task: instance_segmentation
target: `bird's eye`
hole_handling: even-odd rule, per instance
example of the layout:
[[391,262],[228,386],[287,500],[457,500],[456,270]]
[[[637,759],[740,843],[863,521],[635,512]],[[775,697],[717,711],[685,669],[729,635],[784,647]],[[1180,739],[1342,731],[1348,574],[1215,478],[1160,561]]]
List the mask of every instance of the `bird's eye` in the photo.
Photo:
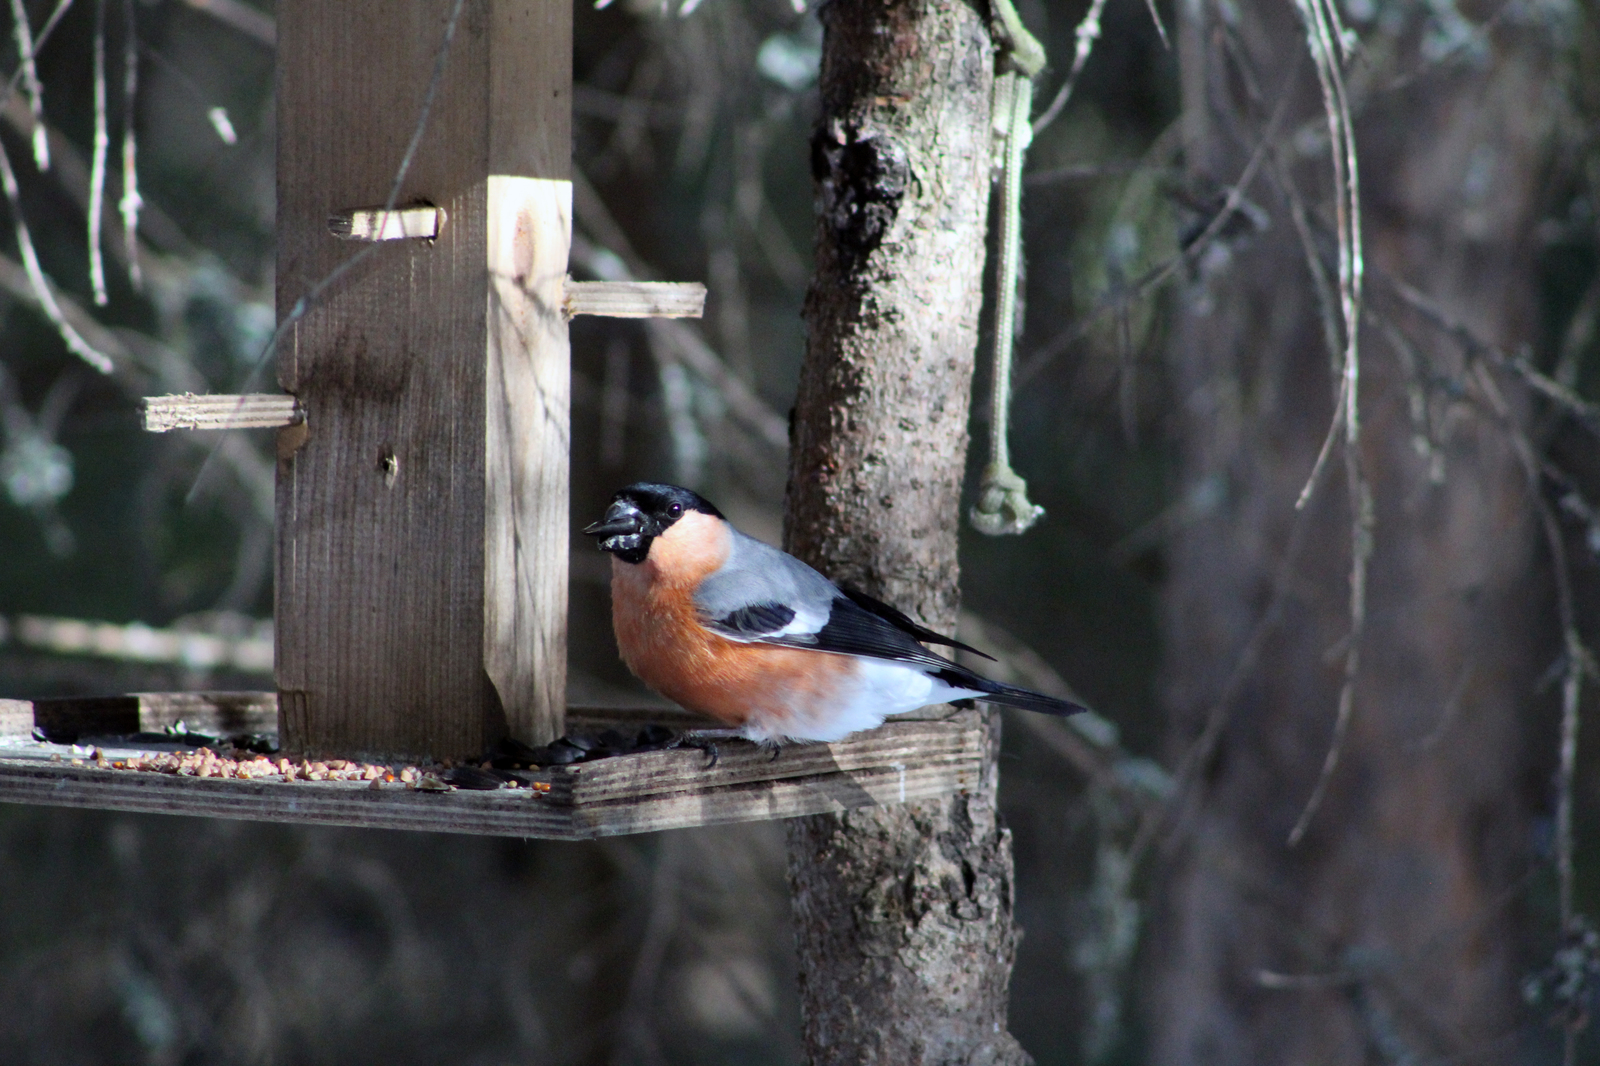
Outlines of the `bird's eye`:
[[669,507],[667,512],[670,517],[675,519],[680,517],[683,513],[683,506],[679,503],[672,503]]

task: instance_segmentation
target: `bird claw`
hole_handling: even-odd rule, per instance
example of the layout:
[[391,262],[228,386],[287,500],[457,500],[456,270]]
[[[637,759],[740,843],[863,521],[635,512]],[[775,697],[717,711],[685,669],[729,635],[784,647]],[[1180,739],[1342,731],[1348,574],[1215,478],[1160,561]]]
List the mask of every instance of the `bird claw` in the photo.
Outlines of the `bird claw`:
[[690,733],[680,735],[677,746],[683,748],[690,748],[705,752],[707,759],[703,769],[708,770],[713,768],[718,764],[720,757],[720,752],[715,740],[711,738]]

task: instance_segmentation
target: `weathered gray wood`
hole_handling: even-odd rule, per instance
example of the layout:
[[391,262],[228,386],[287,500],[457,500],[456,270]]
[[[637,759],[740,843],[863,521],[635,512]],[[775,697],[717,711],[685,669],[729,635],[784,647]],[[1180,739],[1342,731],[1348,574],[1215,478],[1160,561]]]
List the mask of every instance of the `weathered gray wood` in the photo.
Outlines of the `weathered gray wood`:
[[30,701],[10,699],[0,699],[0,738],[11,737],[28,737],[32,732],[35,722],[35,707]]
[[[569,209],[570,5],[561,0],[486,0],[466,6],[447,59],[425,133],[394,203],[438,205],[446,219],[435,241],[388,241],[324,293],[278,349],[279,381],[308,411],[308,432],[297,448],[280,450],[278,507],[277,664],[284,743],[292,748],[353,754],[469,756],[508,730],[533,743],[559,733],[564,686],[567,507],[567,353],[564,329],[557,329]],[[338,5],[287,0],[278,7],[278,298],[282,316],[353,252],[327,231],[330,214],[389,201],[394,176],[414,131],[451,5],[447,0],[356,0]]]
[[892,767],[942,768],[958,765],[975,765],[983,752],[984,735],[975,712],[964,712],[946,723],[894,722],[839,743],[784,746],[776,753],[745,741],[720,742],[715,766],[708,769],[708,753],[694,749],[678,749],[550,768],[551,801],[576,805],[621,801],[701,787],[710,781],[726,785]]
[[[940,721],[899,722],[833,744],[788,748],[774,764],[765,752],[743,742],[727,742],[714,768],[699,751],[652,752],[548,771],[550,793],[529,790],[431,792],[354,782],[200,778],[92,765],[73,765],[73,749],[28,740],[35,713],[80,728],[84,735],[157,729],[181,719],[188,725],[230,733],[270,719],[272,693],[214,693],[210,694],[142,694],[125,697],[47,701],[0,701],[0,721],[10,732],[0,744],[0,801],[284,822],[569,839],[788,817],[924,799],[978,787],[986,735],[978,716],[968,713]],[[114,762],[136,751],[103,740],[105,757]],[[634,713],[589,719],[593,724],[624,725]]]
[[[137,693],[113,696],[62,697],[36,701],[0,700],[0,736],[31,734],[36,709],[42,707],[51,718],[38,724],[71,726],[82,732],[103,735],[159,730],[181,719],[199,732],[272,732],[277,726],[278,693],[267,691]],[[718,723],[673,706],[577,706],[570,709],[568,722],[574,732],[596,733],[609,727],[632,731],[651,723],[682,729],[710,728]]]
[[0,802],[18,803],[294,823],[557,839],[579,839],[688,827],[774,819],[925,799],[972,786],[977,776],[976,764],[888,768],[741,784],[724,788],[663,794],[623,803],[570,806],[555,804],[531,790],[426,792],[391,786],[378,789],[352,782],[298,782],[224,780],[79,766],[0,754]]
[[705,285],[697,282],[682,283],[637,281],[573,281],[568,279],[565,286],[565,310],[568,317],[580,315],[633,318],[659,317],[663,318],[702,317],[707,293]]
[[875,767],[866,770],[753,782],[708,790],[664,793],[622,802],[551,808],[569,813],[572,837],[584,838],[738,822],[780,820],[808,814],[836,813],[861,807],[899,804],[938,797],[976,786],[980,769],[975,759],[963,763],[931,766]]
[[191,731],[212,735],[276,732],[277,724],[277,701],[275,693],[245,692],[191,692],[187,693],[139,693],[106,697],[80,697],[0,702],[21,704],[29,709],[25,728],[19,712],[14,722],[7,718],[3,735],[30,735],[35,725],[53,736],[98,736],[158,732],[181,722]]
[[165,432],[177,429],[209,430],[282,427],[301,422],[303,414],[294,396],[269,394],[225,395],[182,394],[146,397],[143,403],[144,428],[151,432]]

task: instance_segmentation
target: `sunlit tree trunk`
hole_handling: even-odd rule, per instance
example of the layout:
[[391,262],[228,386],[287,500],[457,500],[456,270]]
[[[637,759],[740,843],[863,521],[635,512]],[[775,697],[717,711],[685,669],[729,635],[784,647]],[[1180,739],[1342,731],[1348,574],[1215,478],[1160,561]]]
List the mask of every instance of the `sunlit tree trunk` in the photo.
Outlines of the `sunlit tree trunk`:
[[[1186,159],[1193,188],[1224,188],[1240,178],[1278,100],[1289,97],[1279,145],[1248,192],[1271,224],[1213,247],[1183,289],[1171,349],[1172,409],[1189,524],[1173,538],[1164,604],[1172,761],[1196,741],[1256,627],[1278,597],[1279,616],[1230,708],[1231,716],[1156,867],[1160,915],[1151,932],[1150,1061],[1164,1064],[1512,1061],[1528,1049],[1517,1038],[1516,886],[1532,861],[1526,776],[1536,675],[1559,651],[1541,581],[1537,514],[1524,471],[1494,409],[1505,396],[1511,420],[1524,415],[1515,381],[1478,367],[1399,295],[1392,279],[1402,279],[1479,336],[1510,351],[1537,339],[1533,233],[1549,139],[1549,56],[1527,29],[1494,29],[1466,51],[1430,66],[1417,43],[1439,27],[1363,28],[1365,53],[1348,68],[1360,155],[1369,317],[1362,333],[1360,453],[1375,507],[1365,629],[1348,735],[1322,805],[1297,847],[1285,842],[1307,804],[1332,739],[1350,623],[1352,512],[1339,445],[1309,507],[1297,517],[1294,506],[1333,416],[1335,366],[1300,233],[1309,231],[1335,285],[1327,128],[1302,25],[1286,3],[1244,5],[1227,21],[1212,4],[1180,4]],[[1305,198],[1304,230],[1292,218],[1290,188]],[[1296,521],[1304,523],[1294,561],[1283,567]]]
[[[965,3],[928,0],[835,0],[820,10],[826,28],[820,121],[811,153],[818,200],[817,269],[806,304],[809,341],[795,412],[786,524],[787,548],[835,578],[850,582],[937,628],[954,629],[958,602],[956,552],[970,387],[980,305],[989,174],[993,48],[983,11]],[[980,1064],[1028,1061],[1005,1027],[1008,983],[1016,942],[1010,837],[997,818],[993,751],[987,773],[973,792],[947,799],[792,820],[787,836],[807,1051],[813,1064]]]

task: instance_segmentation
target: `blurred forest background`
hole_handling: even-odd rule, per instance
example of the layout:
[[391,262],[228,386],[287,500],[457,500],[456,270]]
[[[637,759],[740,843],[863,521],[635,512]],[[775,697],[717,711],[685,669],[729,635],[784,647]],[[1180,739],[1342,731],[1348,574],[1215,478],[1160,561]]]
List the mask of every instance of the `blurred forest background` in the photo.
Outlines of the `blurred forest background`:
[[[1561,1061],[1600,1062],[1600,1042],[1581,1033],[1600,975],[1596,863],[1600,774],[1586,748],[1563,779],[1559,752],[1581,709],[1600,549],[1594,395],[1600,372],[1600,47],[1594,10],[1576,0],[1341,0],[1371,248],[1364,417],[1374,440],[1366,508],[1337,446],[1312,507],[1294,509],[1327,430],[1342,369],[1329,139],[1313,64],[1289,1],[1018,0],[1051,57],[1038,98],[1054,96],[1080,46],[1094,46],[1065,108],[1034,140],[1024,198],[1027,273],[1012,430],[1013,459],[1049,516],[1022,538],[963,537],[963,638],[998,654],[997,674],[1050,691],[1074,691],[1101,714],[1066,724],[1007,714],[1000,801],[1015,835],[1021,948],[1012,986],[1012,1031],[1041,1064],[1269,1060],[1275,1025],[1328,1033],[1329,1062]],[[801,1059],[781,826],[756,825],[572,844],[268,826],[3,806],[0,822],[0,1062],[782,1063]],[[13,0],[0,139],[15,179],[0,262],[0,696],[271,687],[273,462],[268,433],[145,435],[136,406],[144,394],[269,389],[259,358],[273,328],[273,12],[238,0]],[[799,369],[813,227],[810,150],[823,22],[786,0],[619,0],[576,9],[574,275],[706,281],[711,295],[701,323],[574,321],[574,521],[581,526],[619,485],[646,476],[695,486],[762,540],[779,542],[786,419]],[[1447,913],[1394,953],[1346,911],[1403,916],[1415,885],[1363,857],[1415,846],[1406,818],[1425,809],[1430,832],[1500,873],[1450,883]],[[574,540],[570,698],[579,704],[640,700],[611,643],[605,561]],[[1372,631],[1340,767],[1299,851],[1285,845],[1325,762],[1349,650],[1351,545],[1372,544]],[[1429,564],[1478,629],[1446,669],[1384,655],[1434,624],[1432,612],[1385,607]],[[1442,775],[1412,793],[1383,782],[1418,765]],[[1355,823],[1378,827],[1341,845],[1327,837]],[[34,71],[16,61],[48,27]],[[1476,490],[1485,464],[1512,487]],[[1299,354],[1263,371],[1274,344]],[[87,254],[96,213],[103,266]],[[1412,972],[1434,954],[1451,973]],[[1461,734],[1467,754],[1434,758]],[[1204,1014],[1219,1031],[1184,1036]]]

